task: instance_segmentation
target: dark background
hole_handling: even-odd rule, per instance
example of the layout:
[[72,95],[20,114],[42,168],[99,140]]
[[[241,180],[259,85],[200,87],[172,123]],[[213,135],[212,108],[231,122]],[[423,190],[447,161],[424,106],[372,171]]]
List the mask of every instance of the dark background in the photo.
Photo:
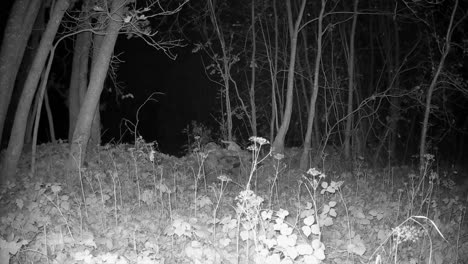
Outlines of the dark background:
[[[115,53],[121,61],[117,70],[117,81],[121,94],[132,94],[133,98],[122,99],[115,90],[115,85],[108,78],[101,100],[102,142],[133,142],[133,136],[127,131],[121,120],[126,119],[136,123],[136,110],[154,91],[159,93],[153,97],[158,101],[147,103],[140,112],[138,131],[146,141],[157,141],[161,152],[177,155],[183,154],[183,148],[187,141],[187,136],[183,132],[192,121],[197,121],[216,131],[219,127],[214,118],[219,118],[219,87],[207,78],[203,61],[210,61],[199,53],[191,53],[200,36],[198,32],[189,30],[177,37],[183,38],[184,47],[173,49],[178,58],[172,61],[161,51],[156,50],[137,38],[129,39],[124,35],[119,36],[115,49]],[[53,81],[48,88],[54,119],[57,138],[67,139],[68,127],[68,112],[66,91],[68,87],[73,48],[73,42],[67,39],[58,48],[52,70]],[[463,123],[468,114],[467,98],[459,97],[452,101],[457,117],[455,127],[462,129],[446,137],[439,145],[439,149],[446,159],[460,158],[455,156],[462,149],[468,149],[467,133],[463,129]],[[401,46],[412,45],[412,41],[405,41],[414,37],[415,24],[410,23],[401,23]],[[11,5],[12,0],[5,0],[0,3],[0,39],[3,35],[3,30]],[[287,139],[288,145],[301,145],[302,138],[293,119]],[[468,79],[468,65],[466,56],[460,61],[456,54],[451,54],[446,64],[461,63],[464,80]],[[41,119],[39,142],[48,142],[50,138],[44,109]],[[417,153],[417,139],[413,140],[404,134],[409,130],[409,123],[404,123],[408,127],[402,126],[402,142],[411,142],[410,153]],[[366,46],[362,45],[369,38],[363,35],[356,39],[356,48]],[[5,140],[9,134],[8,128],[12,125],[12,112],[6,120]],[[420,109],[415,109],[416,121],[418,126],[422,119]],[[366,76],[360,75],[361,85],[365,85]],[[460,162],[468,163],[467,151]],[[417,85],[418,80],[414,79],[414,83],[406,84],[408,88]],[[19,95],[16,88],[12,99],[16,101]],[[359,74],[366,74],[365,69],[358,69]],[[365,15],[359,22],[365,25]],[[370,59],[360,56],[359,60]],[[406,77],[411,83],[412,77]],[[437,128],[438,124],[434,124],[433,128]],[[4,140],[3,147],[8,143]],[[243,140],[249,137],[245,134]],[[183,12],[181,16],[188,15]],[[235,18],[229,17],[233,22]],[[431,77],[429,72],[426,77]],[[406,136],[411,140],[406,141]]]
[[[158,102],[149,102],[140,110],[138,131],[147,142],[157,141],[161,152],[177,155],[183,154],[184,146],[187,142],[187,136],[182,131],[193,121],[201,122],[208,126],[216,126],[213,116],[217,114],[216,109],[217,87],[206,77],[201,53],[192,53],[193,45],[188,38],[183,40],[184,47],[173,49],[177,57],[174,61],[167,57],[164,53],[149,46],[143,41],[137,38],[127,39],[126,35],[120,35],[117,41],[114,54],[122,61],[118,66],[117,73],[117,83],[120,88],[118,93],[127,94],[132,94],[133,98],[124,99],[116,94],[115,85],[108,78],[101,99],[102,143],[133,142],[134,138],[126,129],[122,122],[123,118],[135,123],[137,109],[152,93],[159,92],[152,97]],[[56,137],[62,139],[66,139],[68,131],[68,109],[66,95],[69,83],[73,53],[73,41],[66,40],[58,46],[52,69],[53,82],[49,82],[48,93],[53,113]],[[0,5],[0,39],[3,38],[3,31],[12,4],[12,0],[4,0]],[[49,142],[50,138],[45,111],[43,107],[38,142]],[[8,138],[9,132],[8,128],[12,126],[14,113],[9,108],[9,114],[5,125],[6,129],[4,138]],[[20,94],[15,89],[13,99],[15,105]],[[6,146],[7,141],[3,141],[1,145]],[[192,33],[194,39],[199,37]]]

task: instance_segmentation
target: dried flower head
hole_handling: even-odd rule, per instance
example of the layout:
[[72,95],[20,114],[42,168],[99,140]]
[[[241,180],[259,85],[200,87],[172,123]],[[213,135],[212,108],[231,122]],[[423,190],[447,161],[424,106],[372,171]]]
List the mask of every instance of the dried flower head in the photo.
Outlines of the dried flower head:
[[220,175],[217,177],[219,181],[220,180],[222,182],[231,182],[232,180],[230,177],[224,174]]
[[270,142],[264,138],[260,137],[253,136],[249,138],[249,140],[260,145],[270,144]]
[[312,176],[315,177],[323,174],[322,173],[322,172],[318,170],[315,168],[309,168],[309,171],[308,169],[307,174]]
[[254,152],[259,150],[260,149],[256,146],[258,145],[253,144],[255,145],[251,145],[247,147],[248,150],[253,151],[254,151]]
[[423,157],[427,160],[426,161],[430,162],[428,161],[433,161],[434,159],[434,155],[432,154],[427,154],[429,153],[423,155],[425,156]]
[[423,231],[422,229],[412,225],[405,225],[401,226],[397,226],[397,227],[393,229],[393,234],[397,244],[399,244],[407,241],[411,242],[415,242],[423,235]]
[[279,160],[281,160],[285,157],[284,154],[280,153],[276,153],[273,155],[274,159]]

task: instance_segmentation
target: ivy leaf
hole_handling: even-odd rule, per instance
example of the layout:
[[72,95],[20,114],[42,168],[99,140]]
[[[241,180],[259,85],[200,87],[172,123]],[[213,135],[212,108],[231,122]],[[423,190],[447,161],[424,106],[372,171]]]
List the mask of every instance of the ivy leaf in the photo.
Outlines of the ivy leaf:
[[313,224],[314,224],[315,220],[315,217],[312,215],[310,215],[303,220],[303,221],[305,225],[310,226]]
[[301,228],[303,232],[306,237],[310,237],[309,236],[312,232],[311,228],[308,226],[304,226]]

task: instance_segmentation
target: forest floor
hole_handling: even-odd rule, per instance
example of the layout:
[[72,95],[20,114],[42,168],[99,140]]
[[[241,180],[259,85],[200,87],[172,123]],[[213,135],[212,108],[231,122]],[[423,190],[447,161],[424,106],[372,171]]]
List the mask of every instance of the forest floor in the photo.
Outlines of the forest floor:
[[280,263],[468,263],[468,222],[465,217],[467,196],[463,186],[457,185],[454,172],[437,169],[433,159],[428,157],[424,175],[420,176],[407,167],[368,168],[364,159],[359,159],[350,171],[344,168],[337,153],[329,153],[319,166],[306,172],[297,169],[299,150],[289,149],[284,156],[267,157],[263,160],[262,152],[254,149],[253,161],[259,165],[252,170],[251,152],[243,151],[237,154],[213,144],[209,150],[203,146],[184,157],[178,158],[155,152],[152,146],[139,139],[136,145],[102,146],[78,172],[68,173],[64,165],[68,157],[68,143],[38,145],[34,177],[31,172],[31,154],[24,153],[16,178],[16,184],[10,184],[0,190],[0,263]]

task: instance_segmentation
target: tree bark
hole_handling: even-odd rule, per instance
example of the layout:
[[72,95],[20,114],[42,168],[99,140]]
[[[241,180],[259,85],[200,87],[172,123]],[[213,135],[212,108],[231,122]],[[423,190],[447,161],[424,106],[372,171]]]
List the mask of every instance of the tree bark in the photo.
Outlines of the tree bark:
[[78,80],[79,86],[79,105],[81,106],[82,103],[86,94],[86,91],[88,87],[89,77],[88,79],[89,69],[89,61],[90,57],[89,55],[90,53],[92,41],[92,33],[90,32],[84,32],[85,34],[84,38],[86,38],[86,44],[84,48],[83,46],[83,54],[87,54],[88,56],[81,56],[80,60],[79,81]]
[[2,184],[7,180],[12,180],[16,170],[18,161],[20,157],[24,141],[25,130],[27,119],[33,98],[35,94],[41,73],[42,73],[47,57],[51,49],[54,38],[61,22],[64,14],[70,5],[70,0],[58,0],[55,5],[54,9],[48,22],[30,71],[27,78],[15,115],[14,122],[9,142],[4,161],[2,163]]
[[78,34],[76,38],[73,57],[72,66],[72,71],[70,80],[69,93],[68,103],[69,107],[69,131],[68,138],[69,142],[71,142],[82,99],[83,99],[86,89],[85,87],[83,92],[81,88],[83,84],[87,88],[88,76],[87,78],[88,66],[89,54],[91,39],[91,33],[86,31]]
[[27,122],[25,130],[24,143],[26,145],[28,145],[32,143],[33,134],[34,122],[34,117],[36,116],[36,112],[38,108],[38,99],[39,98],[35,97],[32,103],[32,109],[30,109],[28,116],[26,123]]
[[4,125],[15,81],[24,53],[25,49],[41,4],[42,0],[16,0],[10,12],[3,38],[0,54],[0,143],[2,139]]
[[47,91],[45,91],[44,98],[44,102],[46,110],[46,112],[48,120],[49,129],[50,137],[51,142],[55,144],[56,142],[56,138],[55,131],[54,126],[55,128],[52,111],[50,105],[50,103]]
[[[94,150],[101,142],[101,131],[100,126],[101,128],[100,107],[100,103],[98,102],[96,110],[94,114],[93,120],[91,128],[91,131],[89,143]],[[97,62],[99,57],[100,51],[104,37],[101,35],[95,34],[94,37],[93,47],[92,64],[93,65]],[[103,90],[103,87],[101,87],[101,90]],[[104,87],[104,82],[103,85]]]
[[[46,9],[50,7],[50,3],[41,5],[34,24],[28,41],[27,46],[19,68],[15,83],[16,91],[14,88],[10,104],[6,122],[8,122],[8,117],[14,115],[13,111],[17,108],[19,101],[19,96],[20,96],[36,53],[38,49],[42,36],[46,27]],[[25,145],[30,145],[32,141],[34,118],[38,103],[37,105],[35,98],[28,118],[25,136]],[[3,133],[11,133],[11,128],[13,120],[11,120],[10,130],[4,129]]]
[[251,83],[249,95],[250,99],[251,111],[251,124],[252,134],[253,136],[257,136],[257,122],[256,113],[255,94],[255,90],[256,68],[256,41],[255,18],[255,1],[253,0],[251,2],[251,8],[252,30],[252,55],[250,65],[251,63]]
[[[391,132],[389,140],[389,154],[392,161],[397,157],[396,153],[396,148],[398,137],[398,124],[400,119],[401,105],[401,98],[398,96],[393,96],[390,101],[391,102],[390,113],[390,123],[389,125]],[[396,18],[393,23],[394,31],[394,44],[395,42],[393,57],[393,66],[392,70],[393,74],[392,79],[392,88],[397,94],[400,89],[400,71],[399,73],[400,65],[400,51],[399,36],[398,23]]]
[[90,80],[83,103],[82,103],[75,128],[73,135],[73,139],[71,143],[69,162],[69,168],[75,169],[79,169],[84,159],[84,157],[90,136],[92,123],[99,103],[99,100],[107,73],[117,38],[123,23],[122,19],[123,11],[125,4],[125,0],[114,0],[112,3],[111,13],[112,15],[109,21],[108,27],[105,33],[99,53],[91,68]]
[[290,33],[290,39],[291,43],[290,52],[290,56],[287,81],[286,103],[284,112],[284,116],[280,127],[274,141],[272,145],[272,150],[276,153],[280,153],[284,152],[284,140],[288,130],[292,114],[293,96],[294,83],[295,65],[296,60],[297,40],[300,26],[305,8],[306,0],[302,1],[298,16],[293,26],[293,20],[290,0],[286,1]]
[[56,46],[51,49],[47,64],[42,76],[39,89],[36,95],[36,101],[38,102],[36,111],[35,116],[32,116],[31,119],[34,120],[34,127],[32,144],[31,165],[31,175],[35,174],[36,149],[37,139],[40,120],[44,95],[46,94],[47,84],[47,79],[48,81]]
[[[373,163],[377,165],[382,157],[382,153],[388,152],[387,161],[390,161],[392,157],[392,143],[395,138],[394,134],[396,129],[396,122],[399,117],[399,108],[398,104],[399,100],[397,96],[398,89],[395,85],[399,64],[396,59],[399,56],[397,48],[398,44],[396,42],[398,38],[394,38],[396,34],[382,34],[382,42],[385,50],[384,55],[387,77],[386,79],[387,83],[387,89],[395,95],[390,97],[389,113],[386,124],[385,129],[382,129],[379,139],[379,143],[374,153],[374,158]],[[385,17],[381,17],[378,31],[383,32],[390,32],[395,29],[389,24],[389,18]],[[387,151],[383,152],[386,146],[388,147]],[[395,25],[396,21],[393,24]]]
[[357,11],[359,0],[354,0],[354,5],[353,12],[354,12],[351,31],[349,51],[348,66],[348,91],[347,114],[345,131],[344,148],[344,152],[346,160],[350,160],[351,156],[351,142],[353,118],[353,95],[355,83],[354,80],[355,75],[354,72],[354,67],[355,59],[354,61],[355,51],[355,38],[357,19],[358,16]]
[[[220,44],[222,53],[222,68],[220,69],[223,80],[224,86],[224,91],[220,94],[224,94],[224,102],[226,109],[226,118],[223,112],[223,126],[227,125],[227,140],[232,142],[233,138],[232,129],[233,131],[232,110],[230,96],[230,80],[231,58],[231,53],[229,47],[227,47],[225,39],[218,22],[218,19],[216,15],[214,6],[216,1],[210,0],[208,2],[210,10],[210,18],[214,28]],[[226,129],[224,126],[222,129]]]
[[456,0],[453,8],[451,16],[449,25],[446,32],[445,41],[442,51],[442,56],[440,60],[439,64],[433,78],[427,91],[426,97],[424,118],[423,120],[421,133],[420,138],[420,146],[419,159],[420,173],[422,173],[424,168],[426,149],[426,138],[428,126],[429,116],[431,111],[431,107],[432,95],[437,84],[438,80],[444,66],[446,58],[450,52],[451,44],[451,39],[453,28],[455,14],[458,8],[458,0]]
[[278,53],[279,49],[278,30],[278,17],[276,5],[276,0],[273,0],[272,6],[273,4],[274,28],[274,41],[275,45],[274,49],[273,58],[269,60],[270,68],[270,76],[272,84],[271,85],[271,109],[270,134],[270,142],[273,142],[274,138],[275,132],[279,128],[278,119],[278,110],[276,97],[276,93],[278,84],[277,77]]
[[315,62],[314,73],[314,79],[312,89],[312,93],[310,99],[310,104],[308,118],[307,129],[304,142],[303,151],[300,161],[300,168],[304,170],[308,167],[309,163],[308,163],[310,155],[311,144],[312,138],[313,125],[315,117],[316,103],[318,93],[319,85],[319,76],[320,64],[322,53],[323,18],[326,2],[325,4],[325,0],[321,0],[321,8],[318,20],[317,33],[317,50]]

